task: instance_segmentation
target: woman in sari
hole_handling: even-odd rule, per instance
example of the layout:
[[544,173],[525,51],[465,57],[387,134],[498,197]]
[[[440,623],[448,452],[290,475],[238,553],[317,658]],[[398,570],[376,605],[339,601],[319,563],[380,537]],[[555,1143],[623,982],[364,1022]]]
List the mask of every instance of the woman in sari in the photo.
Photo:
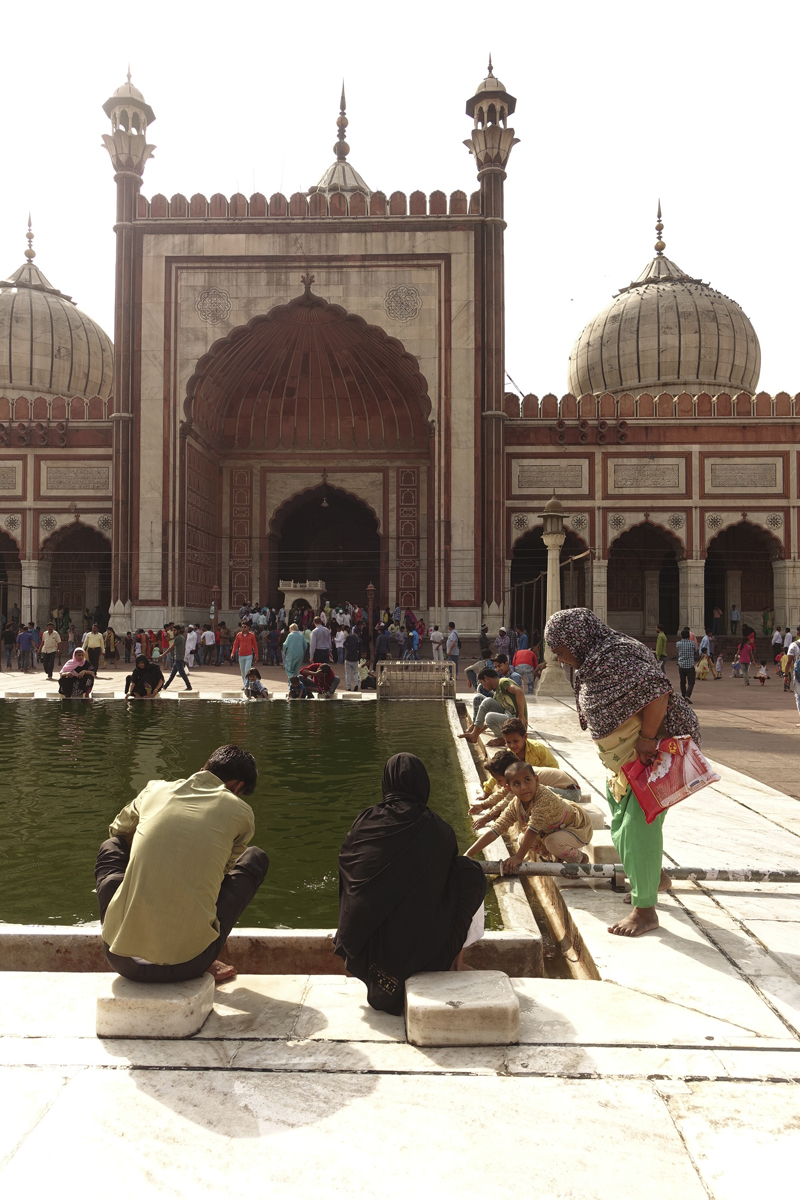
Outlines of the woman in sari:
[[73,655],[61,668],[58,685],[59,692],[63,698],[71,698],[90,699],[95,679],[94,673],[83,649],[78,648],[73,651]]
[[453,829],[428,807],[430,781],[424,765],[416,756],[402,752],[389,759],[383,769],[383,802],[363,811],[356,819],[343,844],[339,860],[339,924],[334,945],[335,953],[344,959],[349,972],[367,984],[367,998],[372,1007],[398,1015],[404,1011],[405,981],[416,972],[461,969],[460,957],[474,918],[481,916],[487,881],[479,864],[459,856]]
[[607,795],[612,814],[611,835],[631,884],[631,915],[609,927],[609,932],[628,937],[638,936],[659,926],[656,907],[658,892],[669,888],[669,877],[662,872],[664,813],[649,826],[621,768],[639,758],[646,765],[654,761],[660,737],[689,735],[700,746],[699,724],[691,707],[674,693],[651,650],[638,641],[610,629],[590,609],[578,608],[558,612],[546,623],[545,640],[561,662],[575,669],[574,684],[580,728],[588,729],[608,774]]

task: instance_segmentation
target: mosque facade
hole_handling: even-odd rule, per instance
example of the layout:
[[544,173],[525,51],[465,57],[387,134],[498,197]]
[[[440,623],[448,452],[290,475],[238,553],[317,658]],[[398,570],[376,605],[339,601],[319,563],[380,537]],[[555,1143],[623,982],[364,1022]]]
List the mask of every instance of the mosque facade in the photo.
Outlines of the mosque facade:
[[343,92],[332,165],[308,191],[285,195],[143,195],[154,112],[129,80],[104,104],[117,202],[114,342],[35,266],[30,235],[25,265],[0,284],[0,583],[3,612],[15,602],[40,621],[56,606],[106,610],[116,630],[235,614],[244,601],[280,601],[282,580],[324,580],[331,601],[362,601],[371,583],[378,606],[406,605],[440,624],[452,619],[466,636],[507,621],[542,622],[542,508],[555,490],[565,509],[562,601],[590,604],[614,625],[640,636],[687,622],[700,629],[716,605],[754,618],[770,606],[781,624],[800,620],[798,545],[798,397],[757,393],[760,353],[757,336],[741,307],[666,258],[659,211],[655,259],[582,332],[569,359],[569,394],[514,396],[505,388],[503,199],[516,101],[490,71],[467,103],[476,191],[391,193],[372,189],[350,163]]

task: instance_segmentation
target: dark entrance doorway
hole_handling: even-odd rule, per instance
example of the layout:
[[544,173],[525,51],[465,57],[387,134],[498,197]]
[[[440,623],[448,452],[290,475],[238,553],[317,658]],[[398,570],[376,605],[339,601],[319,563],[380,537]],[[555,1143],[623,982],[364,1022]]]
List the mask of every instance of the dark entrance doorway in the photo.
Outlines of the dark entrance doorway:
[[705,568],[705,629],[712,629],[713,609],[718,605],[723,611],[723,629],[727,627],[728,614],[732,599],[728,587],[728,572],[740,572],[738,605],[743,619],[758,628],[763,608],[773,609],[774,600],[772,561],[780,556],[780,544],[763,529],[743,521],[722,531],[709,544]]
[[[648,628],[648,617],[654,617],[667,634],[673,635],[677,632],[679,616],[679,571],[676,550],[678,543],[664,530],[649,523],[644,523],[623,532],[612,544],[608,557],[608,603],[609,624],[635,636],[656,634],[652,625]],[[658,572],[657,616],[646,611],[646,575]]]
[[270,539],[270,598],[279,598],[278,583],[282,579],[301,581],[322,579],[326,585],[326,596],[334,606],[348,602],[363,604],[368,585],[372,583],[381,592],[381,543],[377,520],[367,505],[344,492],[327,486],[316,490],[289,508],[278,533]]
[[[548,552],[544,544],[541,526],[528,532],[515,543],[512,553],[510,584],[509,620],[513,626],[520,625],[531,635],[536,631],[542,632],[545,624],[547,583],[546,578]],[[563,564],[572,556],[584,554],[587,547],[576,534],[568,530],[560,553],[562,598],[573,607],[583,607],[587,603],[585,558],[574,564],[571,581],[568,567]],[[570,588],[574,594],[570,597]]]

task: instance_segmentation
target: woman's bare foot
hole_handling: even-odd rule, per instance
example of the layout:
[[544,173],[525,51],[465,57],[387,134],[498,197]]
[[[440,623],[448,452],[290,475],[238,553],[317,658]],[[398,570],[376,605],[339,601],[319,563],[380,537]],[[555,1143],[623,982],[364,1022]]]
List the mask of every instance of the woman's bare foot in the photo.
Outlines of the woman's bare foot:
[[231,965],[227,965],[219,960],[216,960],[205,970],[214,977],[215,983],[223,982],[236,977],[237,973],[236,968]]
[[[670,891],[672,884],[672,878],[662,869],[660,881],[658,887],[658,893],[664,893]],[[631,905],[631,895],[629,892],[624,898],[623,902]]]
[[659,924],[655,906],[649,908],[641,909],[633,906],[631,913],[627,917],[608,928],[608,932],[619,936],[630,937],[637,937],[647,932],[658,928]]

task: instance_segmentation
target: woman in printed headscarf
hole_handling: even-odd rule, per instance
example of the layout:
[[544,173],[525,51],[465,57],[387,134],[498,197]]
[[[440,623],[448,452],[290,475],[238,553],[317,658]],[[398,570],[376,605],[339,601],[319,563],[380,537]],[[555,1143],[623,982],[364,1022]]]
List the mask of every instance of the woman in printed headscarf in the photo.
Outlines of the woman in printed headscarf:
[[479,925],[487,883],[480,864],[459,856],[454,829],[428,807],[430,781],[424,765],[416,756],[402,752],[390,758],[383,769],[383,802],[363,811],[356,819],[343,844],[339,860],[340,913],[334,951],[345,960],[348,971],[366,983],[370,1006],[399,1016],[404,1010],[405,980],[417,972],[459,969],[461,952],[473,925]]
[[63,665],[60,672],[58,686],[59,693],[65,698],[73,698],[90,699],[95,680],[95,676],[91,664],[86,657],[86,652],[81,648],[77,648],[70,659]]
[[561,662],[575,669],[574,684],[580,728],[588,729],[608,774],[607,794],[612,813],[611,835],[631,884],[631,915],[608,928],[611,933],[633,938],[659,926],[655,907],[659,890],[669,889],[669,877],[662,872],[664,813],[649,826],[621,768],[638,757],[646,765],[654,761],[660,737],[690,735],[699,746],[701,740],[697,718],[687,703],[673,692],[652,651],[638,641],[613,631],[586,607],[559,611],[546,624],[545,640]]

